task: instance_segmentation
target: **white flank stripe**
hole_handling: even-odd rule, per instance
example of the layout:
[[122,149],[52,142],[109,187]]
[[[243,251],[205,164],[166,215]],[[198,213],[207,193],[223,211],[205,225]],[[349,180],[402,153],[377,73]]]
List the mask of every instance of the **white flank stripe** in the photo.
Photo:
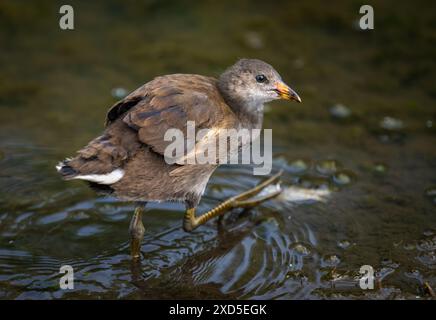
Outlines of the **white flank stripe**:
[[85,180],[101,184],[109,185],[115,183],[121,179],[124,175],[125,171],[121,169],[117,169],[107,174],[101,174],[81,175],[75,176],[75,177],[71,179],[78,179]]

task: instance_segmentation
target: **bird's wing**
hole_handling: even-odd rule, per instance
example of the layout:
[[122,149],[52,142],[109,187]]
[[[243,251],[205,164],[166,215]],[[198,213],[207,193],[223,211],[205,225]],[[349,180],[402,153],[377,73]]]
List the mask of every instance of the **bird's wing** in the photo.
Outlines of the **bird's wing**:
[[[114,176],[127,160],[141,148],[141,144],[147,145],[155,152],[161,155],[165,155],[165,149],[173,141],[165,141],[164,137],[167,129],[178,129],[186,136],[187,121],[195,121],[195,131],[206,128],[214,129],[224,127],[231,127],[236,120],[236,116],[222,98],[216,86],[216,79],[195,75],[185,75],[179,74],[159,77],[139,88],[109,109],[106,120],[106,129],[104,133],[90,142],[82,149],[78,151],[78,155],[72,159],[67,159],[58,165],[58,170],[67,179],[83,179],[95,182],[106,184],[115,180]],[[191,155],[185,148],[185,154]],[[197,141],[195,147],[202,143]]]
[[232,113],[217,90],[216,79],[195,75],[176,74],[157,78],[137,90],[120,102],[116,104],[109,110],[106,120],[108,124],[119,118],[131,128],[137,131],[139,141],[151,147],[153,151],[163,155],[166,148],[173,141],[165,141],[164,136],[168,129],[178,129],[186,136],[187,122],[192,121],[196,131],[205,128],[215,128],[225,121],[225,116]]

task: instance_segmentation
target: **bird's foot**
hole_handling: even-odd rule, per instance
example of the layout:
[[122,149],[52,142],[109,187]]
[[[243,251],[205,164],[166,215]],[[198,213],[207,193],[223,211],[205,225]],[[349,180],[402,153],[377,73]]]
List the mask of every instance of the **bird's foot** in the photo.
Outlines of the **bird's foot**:
[[278,196],[283,191],[279,186],[273,191],[263,195],[260,193],[268,187],[279,181],[280,177],[284,170],[280,170],[278,173],[251,189],[228,199],[209,211],[197,217],[195,214],[195,208],[188,208],[185,214],[183,226],[185,231],[191,231],[200,225],[215,217],[220,216],[234,208],[251,208]]
[[[251,208],[259,205],[264,202],[273,198],[277,197],[282,191],[278,182],[284,170],[280,170],[277,174],[264,181],[255,187],[229,199],[231,202],[233,208],[239,207],[240,208]],[[273,187],[274,190],[268,192],[268,187]]]

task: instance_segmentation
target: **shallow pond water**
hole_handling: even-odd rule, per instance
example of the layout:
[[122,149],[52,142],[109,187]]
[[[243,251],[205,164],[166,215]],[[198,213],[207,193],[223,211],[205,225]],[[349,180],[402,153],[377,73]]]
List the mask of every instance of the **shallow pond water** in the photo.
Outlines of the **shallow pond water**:
[[[375,4],[376,30],[364,33],[356,28],[360,3],[356,1],[338,1],[328,7],[321,1],[292,3],[285,1],[273,7],[263,2],[160,2],[154,1],[75,5],[75,31],[61,31],[58,27],[58,5],[50,1],[40,1],[38,5],[15,1],[1,1],[0,6],[0,184],[0,299],[107,298],[155,299],[164,298],[323,299],[431,299],[429,288],[436,289],[436,96],[434,86],[436,63],[434,10],[412,10],[405,4]],[[131,263],[127,231],[134,204],[97,196],[82,183],[61,181],[53,168],[58,161],[72,154],[101,131],[106,110],[118,97],[160,74],[180,72],[217,75],[239,57],[256,57],[270,62],[302,97],[303,104],[272,103],[268,106],[264,128],[273,128],[274,170],[284,169],[281,196],[249,211],[236,210],[226,216],[222,224],[212,221],[191,233],[182,231],[183,206],[176,204],[150,204],[144,216],[146,234],[141,248],[142,260],[137,264]],[[224,199],[254,186],[261,180],[253,175],[250,167],[221,166],[213,175],[199,209],[208,210]],[[359,286],[359,270],[362,265],[372,265],[376,273],[375,289],[362,291]],[[75,272],[75,290],[59,289],[59,270],[62,265],[71,265]]]

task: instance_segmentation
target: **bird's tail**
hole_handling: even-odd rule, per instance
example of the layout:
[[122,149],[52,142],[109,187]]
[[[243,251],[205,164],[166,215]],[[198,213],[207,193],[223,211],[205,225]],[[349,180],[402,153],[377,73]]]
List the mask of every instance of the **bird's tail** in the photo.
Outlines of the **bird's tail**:
[[69,164],[72,159],[70,158],[68,158],[60,162],[56,165],[56,169],[60,174],[64,180],[70,180],[75,178],[78,174],[78,172],[71,166]]

